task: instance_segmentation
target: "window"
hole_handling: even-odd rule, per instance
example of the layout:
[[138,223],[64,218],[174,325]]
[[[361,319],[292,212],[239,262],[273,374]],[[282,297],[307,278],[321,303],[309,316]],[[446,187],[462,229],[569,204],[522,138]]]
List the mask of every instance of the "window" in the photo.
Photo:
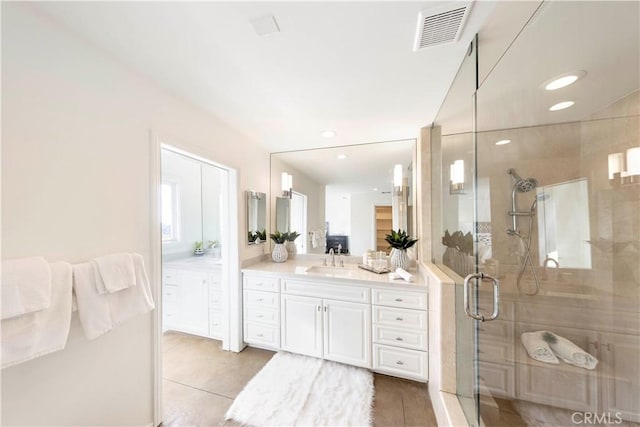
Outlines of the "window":
[[162,242],[178,241],[178,213],[177,190],[177,184],[164,182],[161,185],[161,192],[162,214],[161,220],[162,238]]

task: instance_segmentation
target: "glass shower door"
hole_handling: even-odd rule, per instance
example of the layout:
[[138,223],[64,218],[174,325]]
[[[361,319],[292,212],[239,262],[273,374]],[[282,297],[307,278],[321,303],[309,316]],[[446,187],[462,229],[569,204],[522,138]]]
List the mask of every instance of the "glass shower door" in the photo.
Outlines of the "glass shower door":
[[[636,2],[549,2],[541,7],[478,88],[475,132],[474,251],[478,270],[500,279],[500,315],[491,322],[475,321],[477,344],[475,386],[479,411],[475,422],[489,426],[550,425],[634,425],[640,422],[640,159],[640,84],[640,5]],[[494,298],[489,286],[473,292],[480,313],[491,312]],[[560,77],[571,85],[548,85]]]

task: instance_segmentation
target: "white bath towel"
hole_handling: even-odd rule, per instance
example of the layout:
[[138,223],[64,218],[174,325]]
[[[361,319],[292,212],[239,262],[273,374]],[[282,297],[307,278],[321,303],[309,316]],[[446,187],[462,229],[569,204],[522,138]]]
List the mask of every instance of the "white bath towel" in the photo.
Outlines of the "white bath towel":
[[543,334],[548,331],[536,331],[534,332],[526,332],[521,334],[521,341],[528,354],[532,359],[547,363],[555,364],[559,364],[559,361],[552,351],[549,344],[543,339]]
[[3,369],[65,348],[69,332],[72,309],[72,268],[70,264],[63,262],[49,264],[51,279],[51,285],[50,306],[45,309],[4,320],[2,320],[1,351],[1,365]]
[[563,361],[572,365],[591,370],[595,369],[595,368],[598,363],[598,359],[586,352],[581,348],[569,340],[556,334],[552,334],[556,338],[555,342],[551,342],[549,345],[555,354]]
[[74,288],[76,296],[80,320],[86,337],[91,340],[96,338],[111,330],[115,326],[139,314],[147,313],[155,308],[142,256],[138,254],[131,254],[136,278],[136,285],[113,293],[99,294],[96,287],[93,263],[85,263],[74,265],[73,269],[74,279]]
[[97,289],[100,294],[116,292],[136,285],[136,276],[133,261],[131,254],[125,253],[118,253],[95,258],[91,262],[95,268],[94,272]]
[[1,307],[1,319],[3,320],[49,308],[51,301],[51,272],[49,263],[43,257],[31,257],[12,260],[2,261],[2,268],[1,295],[2,300]]

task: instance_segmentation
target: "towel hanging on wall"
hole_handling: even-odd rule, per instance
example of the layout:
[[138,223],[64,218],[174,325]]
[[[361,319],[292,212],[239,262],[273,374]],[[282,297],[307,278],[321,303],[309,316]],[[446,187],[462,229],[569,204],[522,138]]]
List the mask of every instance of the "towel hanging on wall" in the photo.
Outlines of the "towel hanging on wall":
[[2,271],[1,294],[2,299],[1,312],[1,319],[3,320],[45,309],[50,306],[51,292],[51,272],[49,263],[43,257],[32,257],[2,261]]

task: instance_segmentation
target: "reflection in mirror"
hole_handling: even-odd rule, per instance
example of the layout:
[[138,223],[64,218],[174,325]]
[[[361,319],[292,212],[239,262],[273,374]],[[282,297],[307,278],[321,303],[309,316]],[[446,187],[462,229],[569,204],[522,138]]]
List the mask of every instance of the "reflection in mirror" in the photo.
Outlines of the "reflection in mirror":
[[[292,176],[293,188],[291,199],[280,197],[280,192],[271,199],[275,229],[299,231],[303,237],[296,240],[296,245],[307,246],[302,250],[298,249],[298,253],[326,253],[331,248],[344,254],[361,255],[368,250],[389,250],[384,238],[393,228],[408,229],[409,235],[415,235],[413,204],[413,169],[416,140],[401,140],[397,141],[278,153],[271,154],[271,188],[280,190],[283,171]],[[394,183],[394,167],[400,165],[397,170]]]
[[589,203],[588,182],[587,177],[576,180],[544,186],[537,189],[537,195],[539,254],[540,265],[546,267],[591,269],[591,249],[588,243],[590,239]]
[[248,244],[253,244],[264,243],[266,240],[266,194],[249,190],[246,192],[247,202],[247,232]]

